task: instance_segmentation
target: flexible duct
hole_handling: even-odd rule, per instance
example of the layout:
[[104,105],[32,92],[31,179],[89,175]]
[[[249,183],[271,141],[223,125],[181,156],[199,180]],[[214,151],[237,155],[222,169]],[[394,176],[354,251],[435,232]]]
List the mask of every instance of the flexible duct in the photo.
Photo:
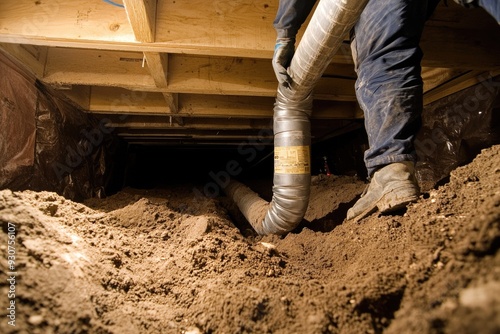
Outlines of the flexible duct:
[[358,19],[368,0],[321,0],[318,5],[297,48],[288,71],[294,82],[290,88],[279,85],[274,110],[274,132],[275,162],[273,197],[270,205],[247,187],[235,181],[231,181],[225,190],[227,195],[233,199],[243,214],[257,232],[262,235],[271,234],[284,234],[294,229],[302,220],[308,207],[310,188],[310,117],[312,109],[312,90],[338,50],[343,40]]

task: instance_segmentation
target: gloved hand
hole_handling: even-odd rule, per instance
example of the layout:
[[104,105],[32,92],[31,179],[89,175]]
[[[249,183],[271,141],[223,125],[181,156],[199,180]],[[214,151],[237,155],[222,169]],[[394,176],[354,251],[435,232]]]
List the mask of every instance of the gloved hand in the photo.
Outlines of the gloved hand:
[[288,66],[289,67],[295,51],[295,38],[277,38],[272,63],[274,71],[279,83],[283,85],[287,88],[291,88],[292,80],[287,71]]

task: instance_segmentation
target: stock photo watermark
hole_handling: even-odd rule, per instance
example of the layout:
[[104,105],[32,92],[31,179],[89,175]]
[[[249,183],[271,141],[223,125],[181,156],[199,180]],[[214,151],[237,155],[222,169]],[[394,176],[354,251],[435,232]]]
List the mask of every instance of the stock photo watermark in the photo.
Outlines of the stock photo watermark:
[[213,198],[219,196],[222,190],[230,183],[231,177],[235,177],[239,175],[243,172],[243,164],[253,162],[258,156],[258,151],[263,151],[266,145],[269,145],[273,143],[273,131],[270,127],[259,130],[256,138],[249,138],[238,145],[237,151],[242,160],[231,159],[227,162],[224,169],[216,172],[210,171],[208,174],[211,180],[204,185],[201,191],[195,187],[192,190],[195,196],[194,201],[198,198],[206,197]]
[[[60,182],[66,175],[70,174],[83,163],[87,157],[91,156],[97,148],[103,144],[107,136],[114,132],[115,128],[109,125],[113,121],[108,118],[103,118],[98,123],[96,127],[89,129],[83,129],[80,133],[80,139],[76,147],[66,145],[65,150],[65,159],[62,161],[56,161],[52,163],[52,168],[56,175]],[[147,96],[147,92],[141,92],[131,91],[130,96],[127,94],[121,94],[120,97],[114,100],[111,105],[112,109],[125,109],[128,105],[129,109],[133,105],[146,100]],[[121,114],[118,118],[120,121],[124,121],[130,116],[127,114]]]
[[16,262],[17,248],[16,240],[17,234],[17,228],[15,224],[11,222],[7,222],[7,233],[8,237],[7,242],[7,248],[6,257],[8,270],[7,275],[8,288],[7,297],[8,301],[7,314],[6,316],[8,325],[16,327],[16,287],[17,279]]
[[[484,76],[479,78],[480,83],[476,85],[472,94],[466,97],[462,103],[453,103],[447,110],[449,124],[445,128],[454,129],[460,129],[475,113],[479,113],[481,108],[481,102],[493,98],[495,93],[500,86],[500,82],[494,81],[493,76]],[[446,129],[442,126],[437,126],[431,130],[430,135],[423,139],[416,139],[414,143],[417,150],[417,154],[421,160],[424,156],[432,156],[438,147],[440,145],[448,141],[448,136],[446,133]]]

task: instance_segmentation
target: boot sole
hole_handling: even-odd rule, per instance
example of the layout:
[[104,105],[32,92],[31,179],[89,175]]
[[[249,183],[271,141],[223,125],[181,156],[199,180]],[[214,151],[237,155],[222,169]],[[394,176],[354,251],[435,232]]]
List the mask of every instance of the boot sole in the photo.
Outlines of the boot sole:
[[352,219],[355,223],[377,211],[382,214],[392,212],[404,208],[409,204],[418,201],[418,195],[414,194],[409,195],[405,194],[403,196],[396,191],[393,190],[386,193],[377,201],[370,207],[357,216]]

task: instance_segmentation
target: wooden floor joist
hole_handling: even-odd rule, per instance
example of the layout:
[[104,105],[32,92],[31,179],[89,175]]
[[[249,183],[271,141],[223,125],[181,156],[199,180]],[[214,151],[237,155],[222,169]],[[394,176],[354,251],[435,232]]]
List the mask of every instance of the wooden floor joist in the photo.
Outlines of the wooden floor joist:
[[[107,123],[117,128],[117,133],[130,140],[167,137],[172,129],[191,131],[248,131],[231,137],[236,141],[240,135],[254,135],[251,131],[270,128],[277,83],[271,63],[276,35],[273,24],[279,1],[254,0],[226,1],[182,0],[117,0],[123,7],[111,5],[104,1],[62,1],[2,0],[0,4],[0,51],[24,66],[40,81],[55,88],[84,110],[101,118],[109,118]],[[421,42],[423,56],[424,103],[430,103],[479,82],[484,75],[497,75],[500,67],[500,30],[497,23],[482,10],[467,10],[451,2],[439,4],[437,10],[426,24]],[[324,133],[336,133],[337,120],[357,121],[364,116],[356,100],[355,87],[356,75],[352,58],[348,33],[313,92],[314,104],[311,119],[333,128]],[[124,136],[122,131],[147,130],[139,136]],[[211,134],[205,134],[202,138],[212,142]],[[304,29],[296,36],[299,44]]]

